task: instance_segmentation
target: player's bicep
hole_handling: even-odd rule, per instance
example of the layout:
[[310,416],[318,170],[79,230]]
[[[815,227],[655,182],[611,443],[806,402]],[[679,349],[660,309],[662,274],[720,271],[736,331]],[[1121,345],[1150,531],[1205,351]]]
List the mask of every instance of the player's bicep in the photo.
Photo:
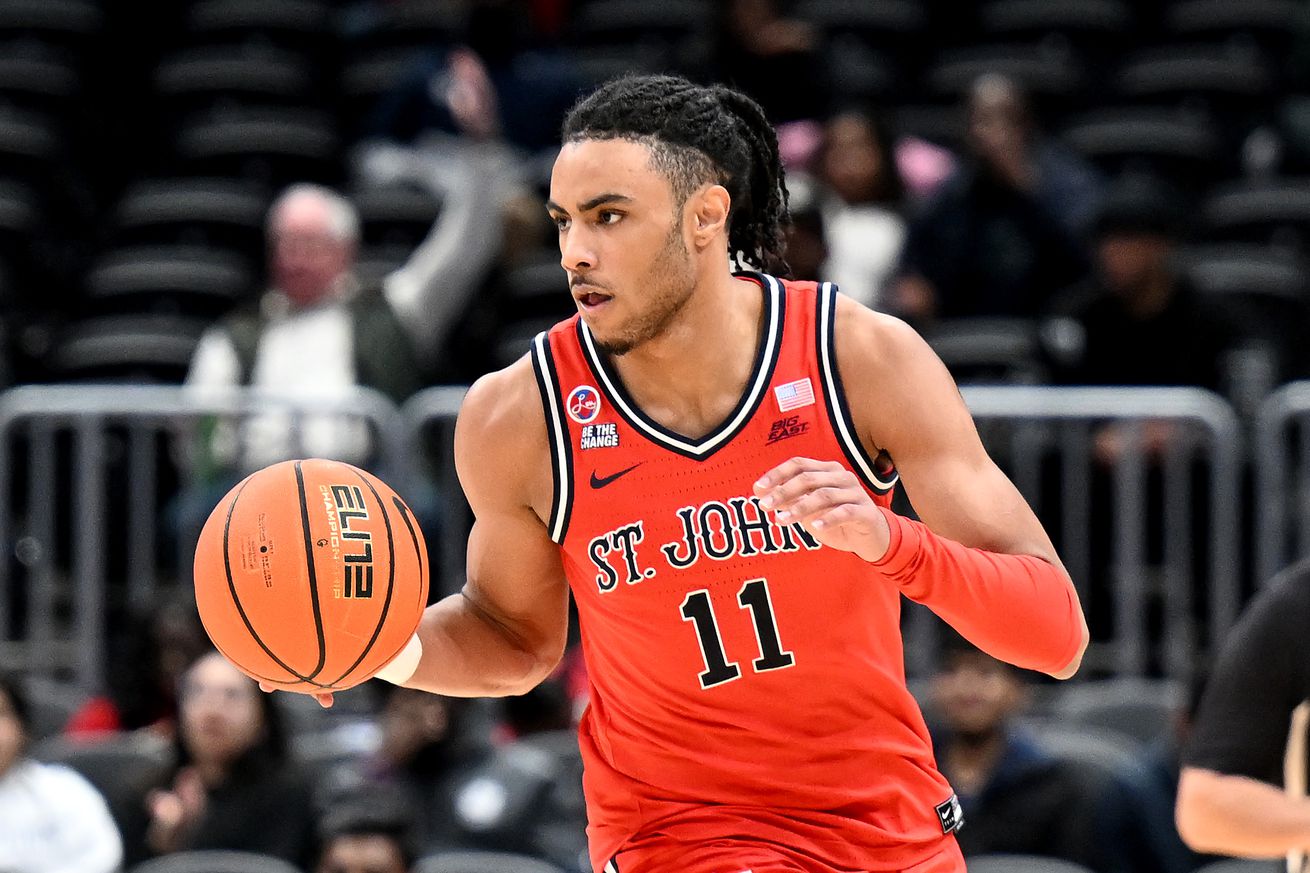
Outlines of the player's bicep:
[[563,650],[567,627],[567,591],[558,547],[547,535],[536,516],[526,509],[524,515],[516,516],[503,513],[492,513],[476,519],[469,537],[467,557],[467,574],[463,594],[474,608],[499,625],[525,648],[544,660],[557,660]]
[[457,473],[475,519],[468,542],[467,576],[463,592],[471,607],[541,658],[562,651],[567,630],[567,590],[559,548],[551,539],[533,504],[550,502],[550,463],[545,444],[545,426],[531,373],[517,369],[523,362],[476,383],[467,396],[456,427],[455,449]]

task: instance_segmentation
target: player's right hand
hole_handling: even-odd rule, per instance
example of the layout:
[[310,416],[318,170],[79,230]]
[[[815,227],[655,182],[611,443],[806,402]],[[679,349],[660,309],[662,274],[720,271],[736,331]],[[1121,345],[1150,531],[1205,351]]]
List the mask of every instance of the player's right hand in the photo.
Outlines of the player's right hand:
[[770,470],[754,484],[754,492],[764,509],[772,511],[778,522],[785,524],[799,523],[825,546],[851,552],[870,562],[881,560],[890,543],[890,531],[887,521],[851,471],[837,462],[795,457]]
[[[330,692],[318,692],[311,694],[323,708],[331,708],[334,701],[334,695]],[[267,693],[271,693],[275,691],[282,690],[261,681],[258,683],[261,690]]]

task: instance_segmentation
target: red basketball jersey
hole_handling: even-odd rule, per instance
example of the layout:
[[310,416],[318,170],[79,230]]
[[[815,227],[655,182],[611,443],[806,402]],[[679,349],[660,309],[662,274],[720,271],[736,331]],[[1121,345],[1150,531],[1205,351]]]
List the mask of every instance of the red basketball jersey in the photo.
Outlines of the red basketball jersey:
[[795,455],[840,462],[853,471],[878,503],[888,505],[896,474],[870,460],[855,435],[835,363],[833,334],[836,288],[748,274],[764,295],[766,322],[751,378],[733,414],[710,434],[694,439],[667,430],[636,407],[577,316],[536,337],[532,354],[551,434],[556,496],[550,523],[578,609],[592,696],[580,727],[592,858],[599,870],[614,853],[654,840],[676,842],[718,836],[804,846],[817,860],[842,870],[901,870],[935,853],[959,821],[959,806],[937,768],[920,710],[905,687],[898,589],[852,553],[820,546],[801,526],[780,524],[753,498],[752,485],[767,470]]

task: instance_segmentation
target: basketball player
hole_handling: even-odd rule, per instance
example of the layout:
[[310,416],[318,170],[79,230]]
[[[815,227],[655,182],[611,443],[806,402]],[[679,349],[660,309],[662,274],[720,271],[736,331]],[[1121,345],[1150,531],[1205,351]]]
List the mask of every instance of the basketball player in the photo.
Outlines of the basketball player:
[[1224,643],[1205,688],[1184,756],[1176,809],[1177,826],[1184,841],[1197,851],[1246,857],[1287,857],[1289,873],[1307,873],[1305,858],[1310,849],[1310,801],[1307,797],[1307,743],[1310,738],[1310,662],[1303,642],[1310,623],[1310,561],[1286,570],[1263,588]]
[[[830,286],[732,270],[737,259],[757,268],[780,264],[786,197],[775,136],[758,105],[738,92],[667,77],[629,77],[610,82],[574,108],[566,120],[548,201],[578,316],[537,337],[527,357],[473,386],[457,423],[457,465],[474,514],[464,591],[430,607],[410,648],[383,670],[383,678],[449,695],[508,695],[526,692],[552,671],[565,646],[568,587],[576,599],[592,689],[581,727],[592,864],[607,873],[779,873],[783,871],[963,871],[953,833],[962,820],[959,804],[936,768],[923,719],[905,686],[898,612],[901,594],[928,605],[977,645],[1000,659],[1063,678],[1075,672],[1088,639],[1077,597],[1042,527],[1015,488],[986,456],[956,387],[925,343],[904,324],[855,305]],[[903,519],[887,509],[899,476],[924,523]]]

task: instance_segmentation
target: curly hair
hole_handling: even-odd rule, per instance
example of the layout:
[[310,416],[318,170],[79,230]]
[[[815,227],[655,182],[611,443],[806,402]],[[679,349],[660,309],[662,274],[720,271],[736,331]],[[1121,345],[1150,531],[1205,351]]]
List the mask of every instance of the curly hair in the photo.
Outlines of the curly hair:
[[562,138],[565,143],[587,140],[624,139],[648,145],[654,165],[668,176],[680,208],[692,192],[705,183],[721,184],[731,196],[728,243],[730,256],[752,266],[786,274],[784,231],[788,221],[788,195],[775,132],[758,103],[744,94],[722,85],[702,86],[675,76],[629,75],[609,81],[577,103],[564,120]]

